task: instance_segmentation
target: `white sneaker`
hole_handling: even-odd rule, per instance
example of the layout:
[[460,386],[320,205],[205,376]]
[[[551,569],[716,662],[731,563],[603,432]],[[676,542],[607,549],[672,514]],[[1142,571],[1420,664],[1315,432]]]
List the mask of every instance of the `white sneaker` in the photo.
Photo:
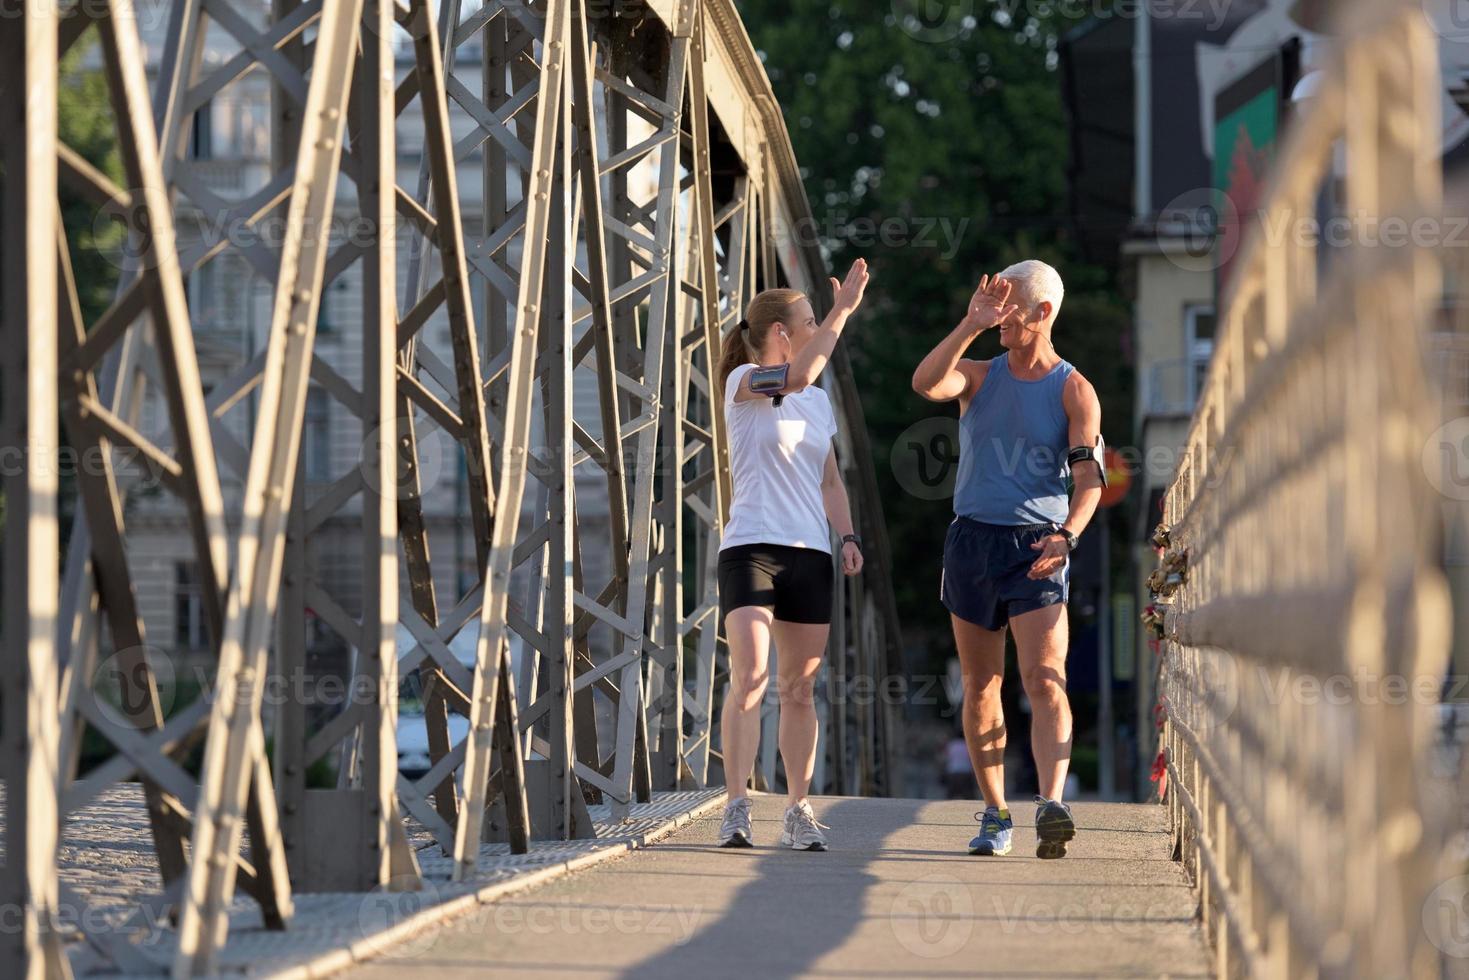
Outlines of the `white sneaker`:
[[748,797],[742,797],[729,802],[725,809],[719,837],[719,847],[753,847],[752,826],[750,813],[751,805]]
[[822,830],[831,828],[818,822],[808,801],[803,801],[788,808],[785,813],[783,834],[780,843],[793,849],[813,851],[827,851],[827,842]]

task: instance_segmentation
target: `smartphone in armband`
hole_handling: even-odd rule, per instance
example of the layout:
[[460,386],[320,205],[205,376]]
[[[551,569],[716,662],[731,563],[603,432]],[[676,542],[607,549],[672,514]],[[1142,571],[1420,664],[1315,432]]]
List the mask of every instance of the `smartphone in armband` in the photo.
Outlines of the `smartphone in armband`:
[[767,367],[758,367],[750,372],[749,388],[752,393],[778,397],[786,385],[788,374],[789,364]]

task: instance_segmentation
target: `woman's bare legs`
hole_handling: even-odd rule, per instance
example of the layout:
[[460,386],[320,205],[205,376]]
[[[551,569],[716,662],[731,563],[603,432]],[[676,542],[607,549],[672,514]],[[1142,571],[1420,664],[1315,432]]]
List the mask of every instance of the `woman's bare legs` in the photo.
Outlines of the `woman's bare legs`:
[[819,722],[814,704],[813,689],[825,650],[830,629],[829,624],[806,624],[775,620],[774,631],[777,652],[778,688],[780,707],[778,742],[788,784],[788,807],[806,799],[813,773],[817,747]]
[[747,797],[747,788],[754,766],[760,733],[760,707],[768,682],[768,667],[773,611],[757,606],[747,606],[730,610],[725,616],[725,629],[730,652],[730,680],[722,711],[721,729],[725,779],[729,800]]

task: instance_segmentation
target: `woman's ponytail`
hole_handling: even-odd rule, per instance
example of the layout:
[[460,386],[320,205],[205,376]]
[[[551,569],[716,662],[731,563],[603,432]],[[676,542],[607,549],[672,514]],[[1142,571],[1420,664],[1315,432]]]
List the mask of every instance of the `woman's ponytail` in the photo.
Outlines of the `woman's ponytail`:
[[723,340],[718,372],[721,389],[732,371],[738,367],[754,360],[754,352],[750,349],[748,321],[743,319],[735,327],[726,334]]
[[744,318],[723,337],[718,376],[721,392],[730,374],[740,365],[756,362],[773,326],[787,318],[790,307],[805,296],[800,291],[784,288],[763,290],[750,302]]

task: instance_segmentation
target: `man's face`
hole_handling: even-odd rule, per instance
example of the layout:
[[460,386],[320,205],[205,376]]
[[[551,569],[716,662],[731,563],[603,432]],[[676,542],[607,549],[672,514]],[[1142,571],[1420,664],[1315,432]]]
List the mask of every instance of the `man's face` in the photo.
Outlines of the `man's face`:
[[1025,346],[1033,342],[1038,335],[1044,322],[1047,311],[1046,303],[1028,307],[1023,300],[1016,304],[1018,308],[998,324],[1000,344],[1007,349]]

